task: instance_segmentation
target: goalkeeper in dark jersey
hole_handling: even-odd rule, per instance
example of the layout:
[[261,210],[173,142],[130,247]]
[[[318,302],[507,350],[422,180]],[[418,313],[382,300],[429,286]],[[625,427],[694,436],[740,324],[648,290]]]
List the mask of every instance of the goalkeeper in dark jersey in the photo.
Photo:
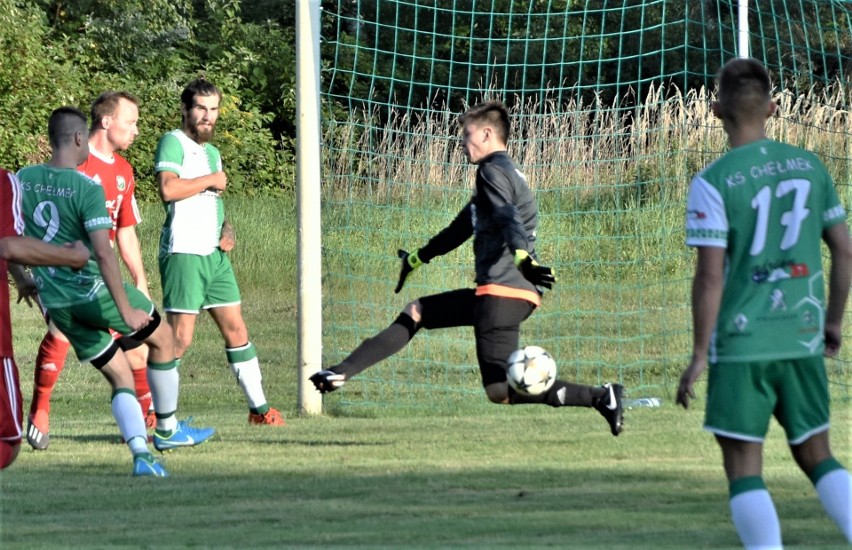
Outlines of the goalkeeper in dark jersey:
[[507,153],[510,124],[507,108],[500,102],[488,101],[471,108],[458,118],[463,132],[463,149],[470,163],[478,165],[474,195],[450,224],[416,252],[399,251],[402,265],[396,292],[400,291],[409,275],[420,266],[454,250],[472,237],[475,257],[475,288],[460,289],[423,297],[409,303],[389,327],[362,343],[340,363],[312,375],[310,379],[321,393],[334,391],[358,373],[401,350],[421,328],[430,329],[464,326],[474,327],[477,356],[485,392],[491,402],[501,404],[541,403],[556,407],[567,406],[594,407],[605,417],[614,436],[623,429],[622,385],[613,384],[595,387],[557,380],[546,393],[534,396],[524,395],[514,391],[507,383],[506,370],[508,356],[519,347],[520,324],[541,304],[542,288],[551,288],[556,281],[552,268],[538,264],[535,255],[537,205],[525,177]]

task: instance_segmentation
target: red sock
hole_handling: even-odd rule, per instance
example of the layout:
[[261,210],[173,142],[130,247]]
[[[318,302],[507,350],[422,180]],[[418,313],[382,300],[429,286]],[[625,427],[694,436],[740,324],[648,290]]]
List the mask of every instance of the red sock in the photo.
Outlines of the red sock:
[[134,382],[136,397],[141,407],[143,416],[147,414],[152,402],[152,397],[147,378],[147,369],[145,368],[136,370],[132,370]]
[[[48,332],[44,337],[40,345],[36,360],[36,364],[34,372],[34,382],[33,395],[29,415],[34,416],[37,411],[42,411],[45,415],[49,413],[50,407],[50,396],[61,372],[64,367],[70,344]],[[40,430],[48,428],[40,426]]]

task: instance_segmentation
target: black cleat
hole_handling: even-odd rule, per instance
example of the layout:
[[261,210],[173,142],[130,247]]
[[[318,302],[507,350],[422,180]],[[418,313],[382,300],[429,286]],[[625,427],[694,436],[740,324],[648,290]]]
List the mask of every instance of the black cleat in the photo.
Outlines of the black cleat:
[[309,379],[315,386],[317,390],[322,394],[334,391],[341,387],[345,382],[345,376],[330,370],[321,370],[312,375]]
[[601,413],[610,425],[612,435],[618,436],[623,429],[623,405],[622,401],[623,385],[612,383],[603,384],[606,393],[594,400],[593,407]]

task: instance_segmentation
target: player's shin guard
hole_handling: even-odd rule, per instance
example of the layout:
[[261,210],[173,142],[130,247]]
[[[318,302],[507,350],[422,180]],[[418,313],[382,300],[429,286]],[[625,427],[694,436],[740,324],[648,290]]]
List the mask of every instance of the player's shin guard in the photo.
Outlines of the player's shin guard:
[[809,475],[816,489],[822,504],[829,516],[834,520],[845,536],[848,542],[852,543],[852,497],[852,483],[849,472],[834,458],[829,458],[818,465]]
[[245,345],[235,348],[226,348],[226,354],[229,365],[245,396],[250,410],[261,413],[266,412],[268,408],[262,385],[262,375],[260,370],[255,347],[250,342]]
[[153,362],[149,360],[148,364],[147,375],[157,419],[157,429],[167,432],[174,430],[177,425],[175,414],[177,409],[179,390],[179,376],[175,361],[160,363]]
[[540,395],[532,396],[521,394],[509,387],[510,404],[547,404],[553,407],[573,406],[592,407],[594,387],[571,383],[560,380],[556,380],[548,391]]
[[744,547],[748,550],[781,550],[782,546],[780,524],[774,504],[762,478],[755,476],[736,479],[730,483],[730,507],[734,525]]
[[[50,398],[59,376],[65,365],[66,358],[71,344],[49,332],[47,332],[42,340],[37,354],[34,375],[34,383],[32,400],[30,410],[30,416],[34,417],[39,410],[44,415],[48,415],[50,408]],[[48,426],[39,426],[39,430],[48,431]]]
[[330,369],[336,373],[345,375],[347,380],[371,366],[395,354],[405,347],[419,329],[413,319],[405,313],[401,313],[390,326],[372,337],[365,340],[346,358],[340,363]]
[[134,455],[141,453],[148,452],[146,430],[144,418],[132,390],[124,388],[119,388],[114,391],[111,404],[113,413],[123,438]]

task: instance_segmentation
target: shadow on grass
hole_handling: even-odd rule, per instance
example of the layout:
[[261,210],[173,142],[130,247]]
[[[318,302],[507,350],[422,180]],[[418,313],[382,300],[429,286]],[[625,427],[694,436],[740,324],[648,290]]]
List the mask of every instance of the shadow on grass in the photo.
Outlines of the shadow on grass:
[[[638,464],[576,468],[571,465],[541,467],[486,464],[447,468],[437,464],[408,471],[413,465],[371,465],[347,460],[339,454],[324,460],[321,452],[314,467],[287,462],[286,453],[270,460],[246,461],[244,474],[205,469],[211,453],[187,453],[166,457],[173,477],[166,479],[137,479],[115,473],[108,463],[93,463],[71,468],[52,463],[8,473],[3,476],[3,548],[25,548],[37,539],[42,547],[146,547],[168,541],[168,547],[291,547],[295,546],[458,547],[665,548],[735,548],[739,545],[728,515],[726,489],[717,476],[685,475],[683,471],[649,471]],[[802,496],[799,485],[782,481],[769,489],[778,493],[778,509],[788,546],[842,547],[842,537],[824,515],[815,496]],[[300,442],[290,442],[314,448],[348,446],[349,442]],[[39,523],[27,520],[39,513]],[[47,491],[33,494],[33,486]]]

